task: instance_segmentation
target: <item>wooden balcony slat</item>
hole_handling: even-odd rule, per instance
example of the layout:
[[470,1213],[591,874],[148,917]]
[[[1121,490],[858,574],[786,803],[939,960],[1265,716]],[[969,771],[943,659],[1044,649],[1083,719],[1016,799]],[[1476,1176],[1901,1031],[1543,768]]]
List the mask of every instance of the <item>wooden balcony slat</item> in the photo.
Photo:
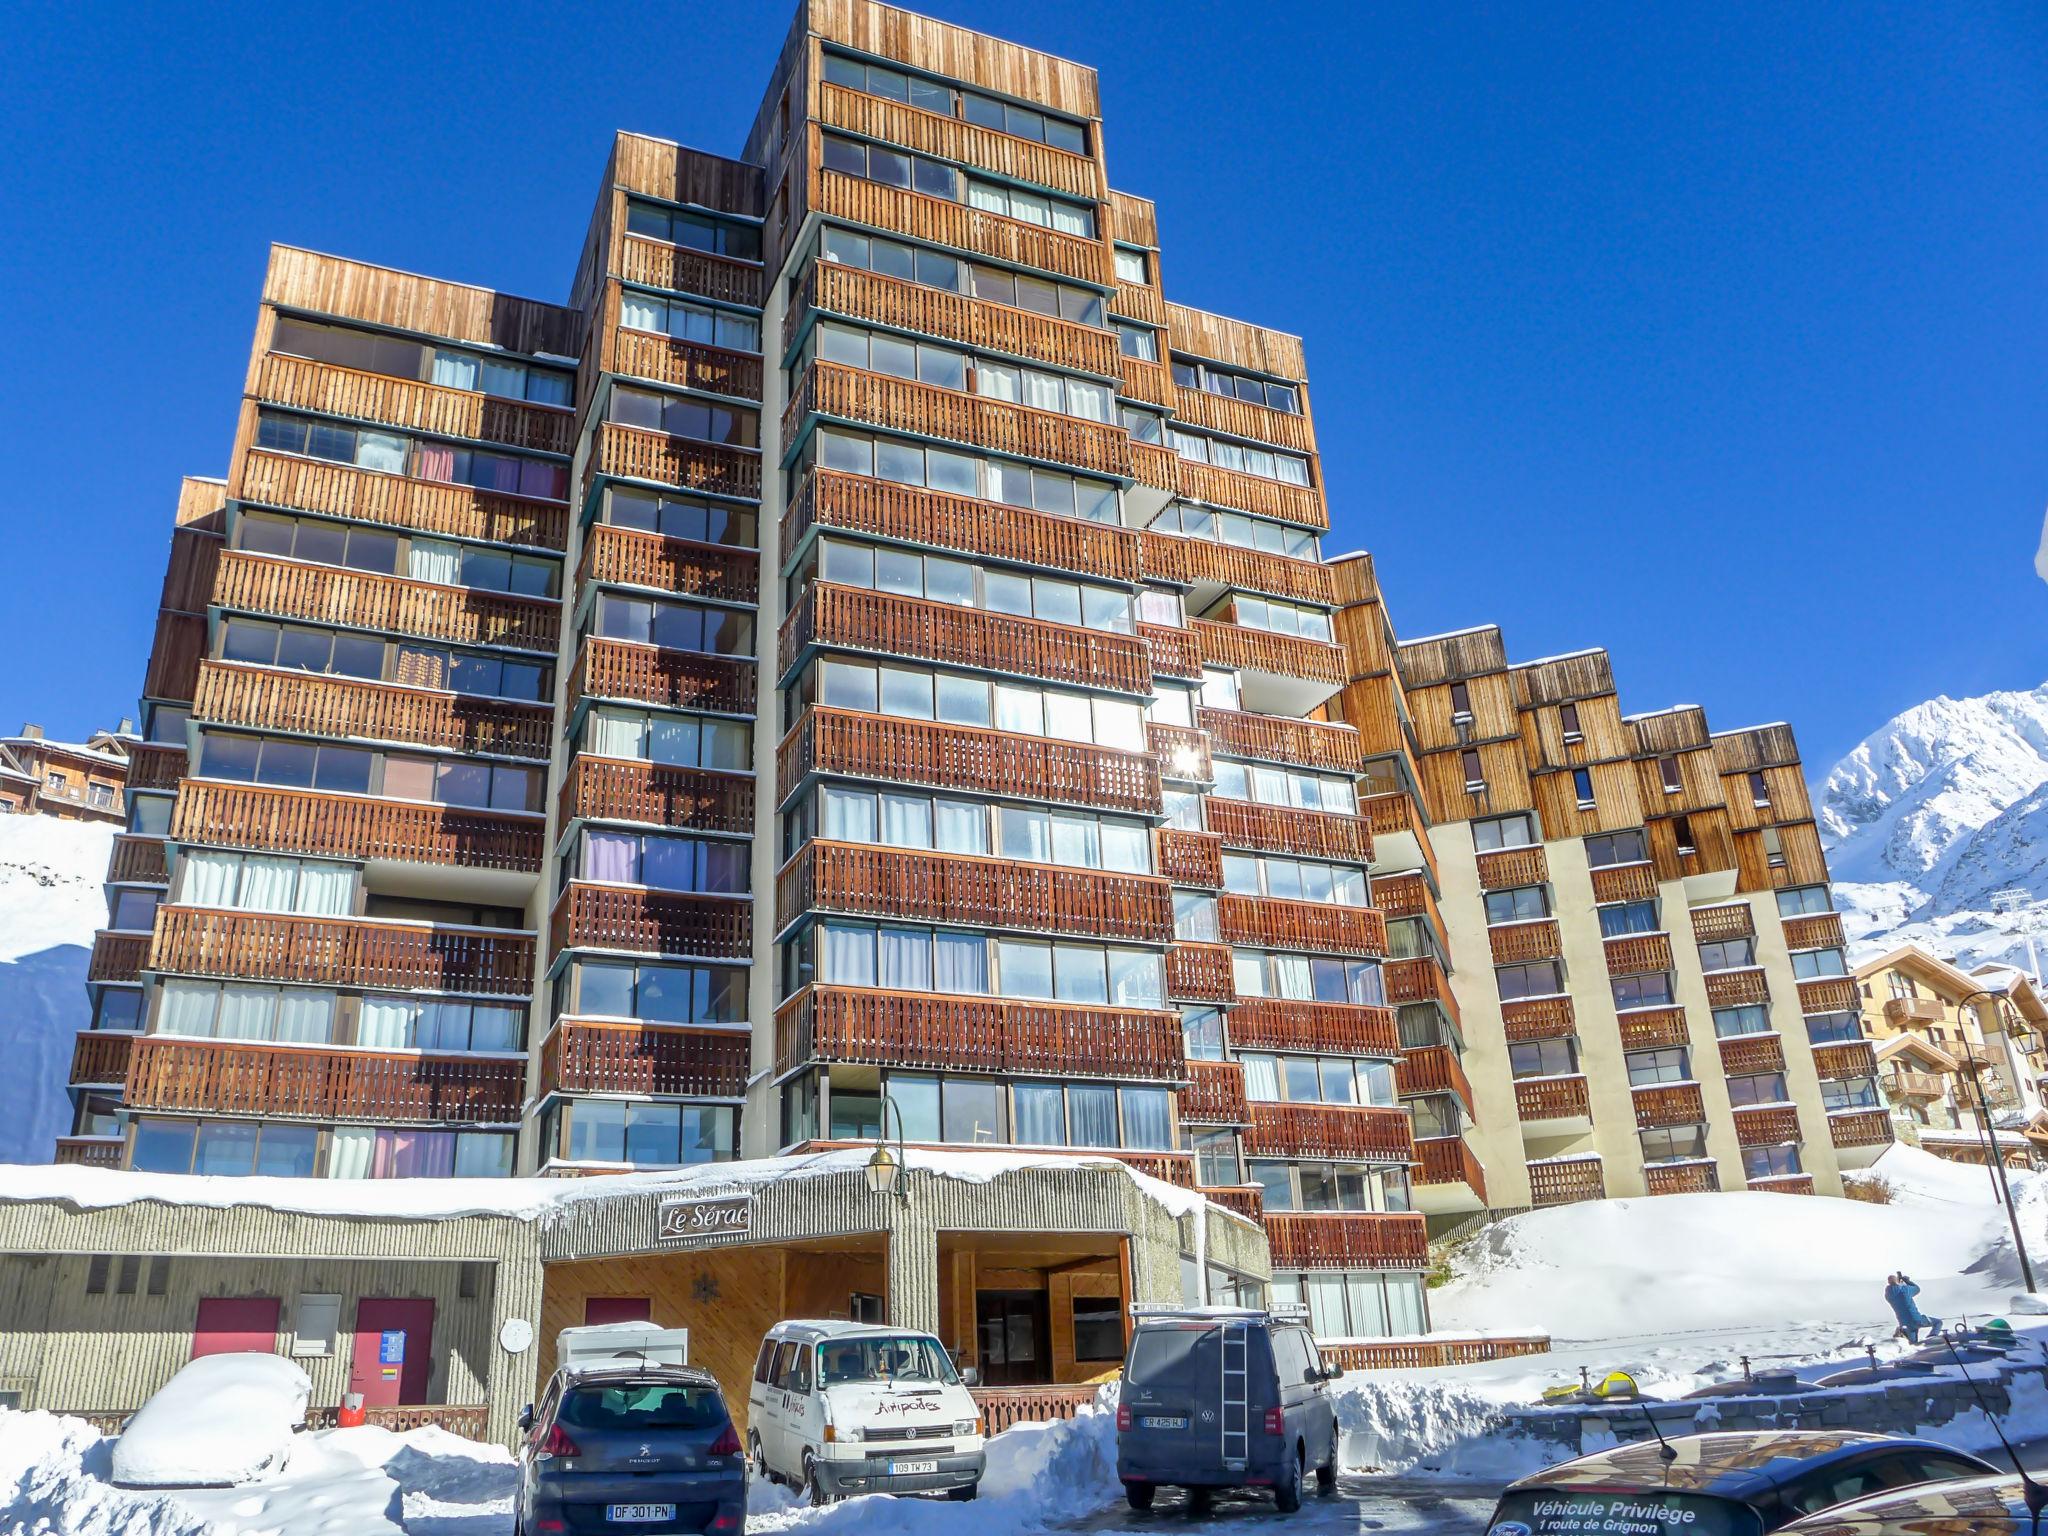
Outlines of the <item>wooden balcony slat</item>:
[[1432,956],[1417,956],[1387,960],[1382,969],[1388,1001],[1397,1007],[1415,1003],[1434,1002],[1454,1023],[1460,1019],[1460,1011],[1442,963]]
[[1231,950],[1222,944],[1177,942],[1167,950],[1165,966],[1168,1001],[1179,1002],[1229,1004],[1235,1000]]
[[[1202,706],[1195,715],[1199,725],[1212,739],[1214,750],[1224,755],[1353,774],[1363,770],[1363,743],[1356,727]],[[1405,797],[1383,796],[1374,799]]]
[[634,1023],[566,1019],[557,1024],[540,1049],[539,1092],[744,1097],[750,1070],[750,1039],[744,1032]]
[[1164,491],[1171,495],[1179,493],[1181,484],[1180,465],[1182,461],[1172,448],[1159,444],[1142,443],[1134,440],[1131,445],[1132,475],[1137,484]]
[[108,882],[162,885],[168,882],[168,874],[164,842],[161,838],[138,836],[117,836],[114,841],[107,874]]
[[424,803],[188,779],[182,784],[172,813],[171,834],[174,841],[361,859],[388,859],[537,873],[541,866],[543,833],[542,819]]
[[1162,328],[1167,321],[1167,307],[1161,293],[1151,285],[1117,280],[1109,305],[1110,313]]
[[1392,1061],[1402,1055],[1395,1013],[1391,1007],[1260,998],[1243,1000],[1228,1016],[1229,1041],[1234,1049],[1273,1050],[1382,1057]]
[[1672,970],[1673,960],[1669,935],[1662,933],[1641,933],[1608,938],[1603,941],[1605,960],[1610,975],[1638,974]]
[[1126,355],[1119,358],[1121,379],[1120,394],[1129,399],[1169,408],[1174,404],[1175,395],[1170,373],[1165,364],[1132,357]]
[[1371,856],[1371,837],[1364,821],[1355,816],[1272,806],[1211,796],[1203,803],[1206,829],[1221,836],[1226,847],[1352,862],[1366,862]]
[[1406,1164],[1414,1159],[1410,1116],[1404,1108],[1256,1102],[1250,1104],[1251,1122],[1242,1141],[1247,1155],[1257,1157],[1323,1158]]
[[958,342],[971,347],[1114,378],[1120,374],[1120,355],[1116,332],[821,260],[806,275],[801,301],[790,306],[785,320],[784,343],[786,351],[802,322],[806,308]]
[[552,952],[574,947],[712,959],[750,959],[752,950],[752,903],[738,898],[595,885],[573,880],[556,900],[550,927]]
[[685,438],[607,421],[598,425],[590,469],[593,474],[655,483],[661,486],[759,500],[763,465],[758,450]]
[[606,699],[751,716],[757,703],[757,669],[750,658],[682,652],[639,643],[587,637],[568,685],[568,698]]
[[578,753],[565,774],[557,808],[561,826],[576,817],[692,830],[750,834],[754,829],[755,786],[751,775],[643,761],[614,759]]
[[1645,862],[1595,868],[1590,871],[1594,900],[1599,903],[1646,900],[1653,899],[1657,893],[1657,874],[1654,865]]
[[226,550],[221,556],[212,599],[213,604],[279,618],[385,631],[461,643],[498,645],[553,655],[557,643],[561,606],[553,600],[524,598]]
[[478,1124],[507,1124],[520,1118],[526,1065],[523,1059],[403,1054],[144,1036],[136,1040],[125,1090],[126,1103],[132,1109],[201,1111],[279,1119]]
[[1718,1051],[1724,1076],[1741,1076],[1785,1071],[1786,1062],[1782,1039],[1777,1034],[1769,1034],[1719,1040]]
[[1605,1198],[1603,1165],[1597,1157],[1526,1164],[1533,1206],[1542,1207]]
[[1788,949],[1841,948],[1845,942],[1841,917],[1838,913],[1828,912],[1783,919],[1783,929]]
[[1279,898],[1255,897],[1226,893],[1219,898],[1218,909],[1223,941],[1234,945],[1331,953],[1380,958],[1387,952],[1385,921],[1376,909]]
[[549,756],[553,717],[551,707],[310,673],[296,673],[224,661],[201,662],[192,716],[197,722],[375,742],[395,742],[544,761]]
[[763,362],[760,355],[692,342],[621,326],[611,336],[613,371],[624,376],[756,402],[762,400]]
[[1263,1189],[1258,1186],[1234,1187],[1204,1187],[1200,1191],[1212,1202],[1254,1221],[1263,1221]]
[[1186,1062],[1187,1084],[1180,1090],[1179,1117],[1182,1124],[1226,1125],[1241,1126],[1249,1123],[1250,1113],[1245,1093],[1243,1068],[1235,1062],[1197,1060]]
[[133,1045],[137,1036],[131,1033],[91,1030],[80,1032],[75,1039],[73,1057],[67,1082],[72,1086],[112,1086],[125,1084]]
[[1651,1195],[1714,1192],[1719,1189],[1717,1167],[1709,1162],[1647,1165],[1644,1171],[1647,1192]]
[[1638,1128],[1667,1127],[1704,1123],[1706,1115],[1701,1089],[1697,1082],[1636,1087],[1631,1092]]
[[121,1138],[104,1139],[92,1137],[61,1137],[57,1139],[53,1162],[59,1165],[119,1168],[125,1151],[125,1143]]
[[1188,586],[1219,585],[1233,590],[1260,593],[1295,601],[1334,607],[1336,599],[1331,568],[1319,562],[1250,549],[1213,540],[1147,531],[1142,534],[1143,573],[1150,579]]
[[1475,860],[1479,883],[1486,891],[1547,883],[1549,876],[1545,851],[1540,845],[1478,852]]
[[1350,679],[1343,649],[1335,644],[1293,635],[1280,634],[1213,620],[1191,619],[1188,626],[1195,637],[1205,666],[1265,672],[1339,688]]
[[1514,1086],[1518,1117],[1524,1123],[1590,1117],[1590,1102],[1587,1079],[1582,1075],[1515,1080]]
[[1140,623],[1139,632],[1148,648],[1151,672],[1156,676],[1197,683],[1201,678],[1203,669],[1198,645],[1192,633],[1186,628]]
[[1576,1032],[1576,1023],[1572,999],[1567,996],[1520,999],[1502,1002],[1501,1009],[1505,1040],[1511,1044],[1566,1036]]
[[1092,202],[1101,202],[1106,194],[1099,162],[1088,156],[823,80],[819,85],[819,122],[903,148],[953,161]]
[[492,493],[467,486],[417,479],[251,448],[242,459],[239,488],[242,499],[286,509],[309,511],[428,533],[523,545],[556,552],[566,549],[569,512],[563,504]]
[[483,441],[516,448],[568,455],[574,447],[575,419],[573,411],[273,353],[262,358],[255,371],[254,394],[260,401],[437,435]]
[[620,237],[618,276],[635,284],[714,299],[759,309],[767,279],[762,266],[674,245],[628,232]]
[[1458,1097],[1468,1114],[1475,1113],[1475,1100],[1472,1088],[1458,1053],[1446,1044],[1407,1048],[1395,1064],[1396,1093],[1403,1098],[1447,1093]]
[[1393,875],[1376,876],[1371,883],[1371,894],[1374,905],[1389,922],[1405,918],[1429,917],[1432,926],[1442,930],[1435,916],[1436,906],[1423,874],[1419,870]]
[[281,981],[376,990],[421,990],[489,995],[524,1000],[531,994],[537,940],[527,933],[381,922],[366,918],[333,918],[168,906],[159,907],[149,960],[151,970],[195,976]]
[[1487,934],[1492,964],[1505,965],[1558,957],[1562,952],[1558,923],[1553,919],[1542,919],[1488,927]]
[[1112,281],[1108,248],[1103,241],[1063,233],[949,200],[884,185],[828,169],[818,172],[817,201],[820,213],[1064,277],[1107,288]]
[[759,556],[750,549],[703,544],[638,530],[599,524],[588,530],[577,574],[578,591],[593,583],[611,583],[666,593],[751,604],[758,600]]
[[1012,860],[812,840],[777,876],[777,930],[813,910],[1165,944],[1173,938],[1171,886],[1162,878],[1022,863]]
[[1797,1142],[1802,1138],[1796,1109],[1788,1104],[1752,1107],[1735,1107],[1733,1113],[1739,1145],[1749,1147]]
[[1469,1145],[1462,1136],[1420,1138],[1414,1143],[1419,1164],[1411,1177],[1417,1186],[1465,1184],[1483,1202],[1487,1199],[1484,1169]]
[[1425,1219],[1420,1213],[1318,1214],[1268,1212],[1264,1217],[1275,1270],[1312,1269],[1375,1270],[1420,1270],[1429,1266]]

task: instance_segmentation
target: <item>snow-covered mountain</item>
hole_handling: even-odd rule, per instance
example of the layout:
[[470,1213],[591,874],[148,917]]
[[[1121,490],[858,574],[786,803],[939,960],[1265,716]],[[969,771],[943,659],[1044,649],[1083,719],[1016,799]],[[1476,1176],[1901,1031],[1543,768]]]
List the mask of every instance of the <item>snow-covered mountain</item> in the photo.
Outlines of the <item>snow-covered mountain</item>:
[[1970,965],[1992,960],[2026,965],[2029,932],[2048,953],[2048,683],[2034,690],[1998,692],[1964,700],[1941,696],[1896,715],[1832,767],[1816,791],[1816,808],[1854,961],[1913,939]]
[[66,1089],[75,1032],[90,1024],[85,979],[93,933],[106,924],[107,910],[102,890],[113,834],[111,826],[58,820],[38,815],[0,816],[0,1062],[5,1062],[6,1086],[0,1090],[0,1163],[50,1161],[55,1137],[68,1131],[71,1111]]

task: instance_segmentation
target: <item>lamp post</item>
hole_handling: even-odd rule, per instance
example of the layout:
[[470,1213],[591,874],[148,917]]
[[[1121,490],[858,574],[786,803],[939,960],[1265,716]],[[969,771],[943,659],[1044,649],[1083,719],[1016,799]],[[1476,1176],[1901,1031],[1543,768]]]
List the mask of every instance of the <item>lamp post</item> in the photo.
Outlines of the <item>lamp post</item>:
[[[901,1203],[908,1204],[907,1154],[904,1142],[902,1115],[885,1090],[880,1099],[882,1109],[881,1126],[874,1150],[864,1167],[869,1190],[875,1194],[892,1195]],[[895,1110],[897,1130],[896,1151],[892,1154],[887,1143],[890,1110]]]
[[1979,1116],[1985,1133],[1996,1186],[2006,1210],[2021,1268],[2025,1289],[2030,1293],[2036,1293],[2036,1285],[1997,1141],[1996,1130],[1982,1086],[1977,1052],[1968,1039],[1967,1021],[1969,1008],[1978,997],[1996,998],[2003,1007],[2003,993],[1981,987],[1965,995],[1958,1003],[1958,1024],[1969,1081],[1976,1099]]

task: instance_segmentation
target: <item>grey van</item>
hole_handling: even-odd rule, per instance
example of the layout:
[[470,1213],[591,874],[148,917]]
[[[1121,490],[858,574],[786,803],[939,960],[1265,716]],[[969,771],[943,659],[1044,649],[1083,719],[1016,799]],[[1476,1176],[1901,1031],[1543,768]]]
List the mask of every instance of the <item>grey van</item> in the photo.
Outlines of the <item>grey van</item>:
[[1219,1487],[1270,1486],[1282,1513],[1298,1510],[1309,1473],[1325,1493],[1335,1485],[1337,1452],[1335,1411],[1326,1384],[1342,1375],[1341,1367],[1325,1366],[1303,1319],[1293,1315],[1227,1308],[1134,1308],[1134,1324],[1117,1409],[1119,1476],[1132,1509],[1149,1509],[1159,1486],[1178,1486],[1199,1496]]

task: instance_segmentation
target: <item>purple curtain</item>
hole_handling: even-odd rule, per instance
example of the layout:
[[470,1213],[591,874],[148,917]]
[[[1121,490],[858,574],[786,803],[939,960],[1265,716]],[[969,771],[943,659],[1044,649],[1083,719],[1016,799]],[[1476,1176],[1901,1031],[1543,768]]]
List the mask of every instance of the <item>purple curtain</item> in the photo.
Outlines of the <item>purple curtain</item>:
[[638,839],[630,835],[586,829],[585,838],[583,877],[587,879],[623,883],[635,883]]

